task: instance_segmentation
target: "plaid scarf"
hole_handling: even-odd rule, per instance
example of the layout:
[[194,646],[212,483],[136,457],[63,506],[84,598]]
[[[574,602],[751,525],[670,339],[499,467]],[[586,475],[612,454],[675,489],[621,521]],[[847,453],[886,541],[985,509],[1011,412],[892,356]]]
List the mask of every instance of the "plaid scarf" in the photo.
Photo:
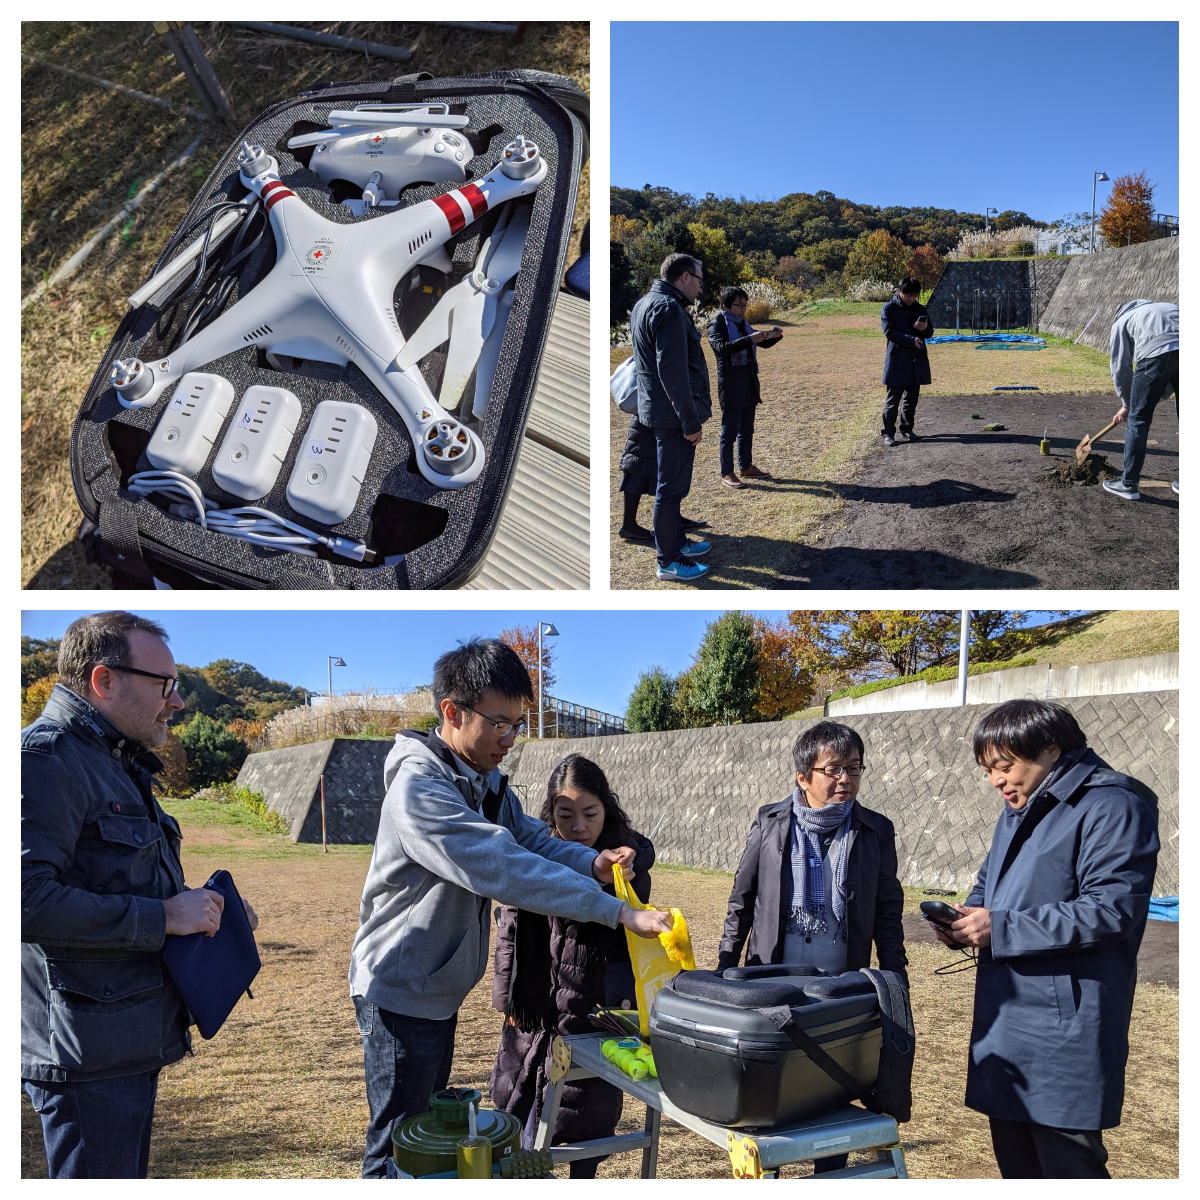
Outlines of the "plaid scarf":
[[[792,796],[792,841],[791,856],[793,891],[785,932],[807,936],[827,931],[831,907],[834,921],[834,940],[846,940],[846,878],[849,846],[848,831],[855,801],[851,800],[829,804],[819,808],[810,808],[803,792],[797,785]],[[832,897],[826,897],[821,834],[834,835],[830,851],[832,871]]]

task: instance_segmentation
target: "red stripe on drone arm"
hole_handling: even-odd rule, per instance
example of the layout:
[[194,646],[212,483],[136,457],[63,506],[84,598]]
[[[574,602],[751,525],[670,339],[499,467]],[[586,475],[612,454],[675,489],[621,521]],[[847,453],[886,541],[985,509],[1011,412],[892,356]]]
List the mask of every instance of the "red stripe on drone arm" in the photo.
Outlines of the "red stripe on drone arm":
[[266,184],[261,193],[261,198],[264,203],[264,210],[269,213],[274,204],[283,198],[295,195],[285,185],[277,181]]
[[459,192],[469,203],[475,220],[488,211],[488,200],[475,184],[466,184]]
[[448,221],[451,235],[456,234],[466,226],[466,220],[460,206],[450,193],[439,196],[433,197],[433,201],[442,212]]

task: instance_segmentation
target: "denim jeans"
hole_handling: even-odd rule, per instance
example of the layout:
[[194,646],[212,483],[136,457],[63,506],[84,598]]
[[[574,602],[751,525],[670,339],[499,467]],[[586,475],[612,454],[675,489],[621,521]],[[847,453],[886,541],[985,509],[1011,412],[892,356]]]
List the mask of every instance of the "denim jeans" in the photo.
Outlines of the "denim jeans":
[[23,1087],[40,1117],[50,1178],[105,1179],[146,1178],[150,1141],[159,1072],[155,1070],[111,1079],[70,1082],[22,1080]]
[[724,477],[734,473],[733,447],[736,439],[738,452],[738,467],[743,470],[753,465],[753,437],[757,404],[751,404],[743,407],[723,409],[722,413],[719,446],[720,474]]
[[919,397],[920,384],[903,386],[888,386],[882,418],[882,434],[895,437],[897,430],[897,415],[899,415],[899,431],[906,434],[912,431]]
[[656,427],[654,431],[657,445],[657,484],[653,520],[654,535],[659,566],[666,567],[683,560],[681,552],[685,541],[685,535],[680,522],[680,502],[689,494],[696,447],[684,435],[681,429]]
[[447,1087],[451,1070],[457,1015],[441,1020],[413,1017],[382,1010],[360,996],[353,996],[356,1020],[363,1044],[366,1089],[370,1112],[362,1170],[362,1178],[385,1178],[392,1151],[391,1132],[395,1122],[429,1111],[429,1095]]
[[1136,489],[1143,468],[1149,430],[1157,403],[1171,387],[1175,393],[1178,413],[1179,354],[1177,350],[1138,363],[1131,384],[1124,445],[1123,482]]

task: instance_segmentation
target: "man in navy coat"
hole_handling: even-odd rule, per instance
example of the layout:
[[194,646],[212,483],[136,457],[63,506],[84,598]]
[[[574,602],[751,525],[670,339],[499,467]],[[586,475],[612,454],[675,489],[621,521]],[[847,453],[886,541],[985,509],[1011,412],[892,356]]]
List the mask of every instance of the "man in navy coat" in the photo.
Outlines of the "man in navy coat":
[[881,430],[884,446],[894,446],[897,433],[911,441],[918,441],[914,426],[920,386],[931,382],[930,366],[925,341],[934,332],[926,309],[919,301],[920,282],[906,275],[901,280],[895,295],[881,310],[881,324],[887,341],[883,378],[887,391]]
[[1101,1132],[1120,1123],[1138,949],[1145,929],[1158,849],[1156,797],[1138,781],[1114,771],[1089,749],[1075,718],[1062,706],[1040,701],[1012,700],[982,717],[973,737],[974,755],[1006,802],[974,889],[956,919],[939,937],[946,945],[976,947],[978,964],[965,1104],[988,1115],[997,1163],[1004,1178],[1109,1178]]

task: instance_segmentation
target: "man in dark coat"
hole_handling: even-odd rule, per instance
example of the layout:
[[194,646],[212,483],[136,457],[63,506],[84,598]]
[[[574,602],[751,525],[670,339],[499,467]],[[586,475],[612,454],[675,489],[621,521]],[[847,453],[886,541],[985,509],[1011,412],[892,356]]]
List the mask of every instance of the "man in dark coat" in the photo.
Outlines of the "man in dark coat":
[[911,276],[905,276],[892,299],[881,309],[881,324],[887,341],[883,379],[887,393],[882,419],[882,437],[884,446],[894,446],[897,433],[897,415],[899,415],[899,433],[911,442],[918,440],[914,427],[920,385],[932,383],[925,341],[934,331],[925,306],[919,303],[920,282]]
[[655,431],[657,466],[654,532],[658,563],[656,575],[663,580],[694,581],[707,574],[708,568],[695,560],[712,548],[708,541],[688,541],[680,524],[680,503],[690,490],[695,452],[702,439],[702,423],[711,417],[708,370],[702,352],[700,335],[685,308],[699,297],[703,284],[702,263],[689,254],[671,254],[663,261],[659,278],[633,308],[630,321],[638,391],[638,421]]
[[[758,809],[736,872],[718,952],[718,971],[737,966],[744,946],[747,964],[802,964],[835,974],[870,967],[873,942],[881,968],[907,978],[902,923],[903,891],[898,879],[894,827],[887,818],[862,806],[856,799],[864,766],[864,745],[857,732],[841,723],[822,721],[798,737],[793,748],[797,787],[789,799]],[[845,1167],[847,1155],[839,1154],[816,1160],[813,1168],[819,1174]]]
[[1005,800],[989,852],[959,918],[937,936],[948,945],[976,947],[978,964],[965,1104],[989,1116],[996,1161],[1004,1178],[1109,1178],[1101,1132],[1120,1123],[1138,948],[1144,933],[1159,846],[1155,797],[1140,782],[1113,770],[1089,749],[1075,718],[1061,705],[1015,699],[983,716],[973,736],[974,755]]
[[717,362],[718,398],[722,413],[719,452],[721,480],[724,485],[737,491],[745,486],[734,472],[733,449],[737,441],[739,470],[744,478],[770,479],[770,474],[753,464],[753,437],[756,408],[761,402],[757,356],[757,347],[771,348],[782,338],[782,330],[754,331],[744,320],[749,295],[742,289],[731,285],[721,291],[721,309],[708,324],[707,334]]

